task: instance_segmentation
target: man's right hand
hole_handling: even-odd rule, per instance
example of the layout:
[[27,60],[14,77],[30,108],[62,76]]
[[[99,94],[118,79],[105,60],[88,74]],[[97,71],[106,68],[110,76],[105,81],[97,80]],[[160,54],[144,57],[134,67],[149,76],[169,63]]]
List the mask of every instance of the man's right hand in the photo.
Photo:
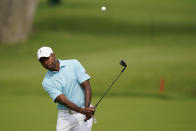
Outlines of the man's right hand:
[[82,112],[80,112],[86,116],[86,117],[85,121],[89,120],[90,118],[94,116],[95,111],[94,107],[85,107],[87,108],[82,108]]
[[93,116],[95,111],[94,107],[84,107],[86,108],[82,108],[81,113],[87,116]]

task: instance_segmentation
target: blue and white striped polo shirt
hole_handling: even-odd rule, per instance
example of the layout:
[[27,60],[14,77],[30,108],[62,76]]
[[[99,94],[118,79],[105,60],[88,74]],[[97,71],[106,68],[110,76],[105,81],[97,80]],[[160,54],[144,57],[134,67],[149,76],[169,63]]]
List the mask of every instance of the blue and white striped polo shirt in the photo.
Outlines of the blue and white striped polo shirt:
[[[70,101],[80,107],[84,107],[85,103],[85,99],[84,92],[83,88],[81,88],[80,83],[81,83],[89,79],[90,79],[90,77],[86,72],[84,68],[80,63],[78,60],[72,59],[74,60],[59,60],[60,64],[60,70],[58,71],[50,71],[49,69],[42,83],[42,85],[44,89],[50,96],[55,102],[56,97],[60,95],[60,94],[64,94]],[[59,103],[58,102],[57,109],[61,109],[66,110],[69,108],[65,106]]]

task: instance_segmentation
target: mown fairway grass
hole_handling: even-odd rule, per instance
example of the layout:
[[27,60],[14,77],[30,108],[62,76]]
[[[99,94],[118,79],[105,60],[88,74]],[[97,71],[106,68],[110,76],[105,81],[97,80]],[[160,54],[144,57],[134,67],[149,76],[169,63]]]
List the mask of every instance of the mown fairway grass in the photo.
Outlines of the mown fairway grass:
[[[41,0],[38,6],[32,33],[27,41],[16,45],[0,45],[0,65],[1,69],[0,78],[0,99],[1,103],[0,114],[1,130],[8,131],[13,130],[24,131],[28,130],[37,131],[51,131],[55,130],[56,118],[56,111],[55,106],[41,87],[41,82],[46,71],[41,67],[36,58],[36,52],[38,48],[44,45],[51,46],[56,53],[58,59],[78,59],[84,66],[92,77],[91,82],[94,96],[100,96],[109,85],[121,69],[119,63],[122,58],[127,62],[128,68],[120,78],[104,101],[97,113],[98,124],[93,127],[94,131],[107,130],[131,130],[140,131],[147,130],[151,131],[164,130],[187,130],[191,131],[196,129],[194,125],[195,121],[196,71],[196,37],[196,9],[194,0],[167,0],[163,1],[151,0],[130,1],[130,0],[113,1],[65,0],[61,6],[49,7],[44,0]],[[165,78],[165,92],[163,97],[159,96],[159,83],[161,78]],[[100,6],[105,5],[109,8],[106,12],[100,12]],[[97,97],[93,97],[93,102],[96,103]]]
[[[127,97],[106,97],[97,109],[96,115],[97,123],[93,127],[93,131],[109,131],[107,130],[117,131],[166,131],[164,130],[171,131],[195,131],[196,127],[195,128],[196,115],[195,111],[196,109],[196,105],[195,100],[187,99],[189,100],[171,99],[159,99],[149,98]],[[30,96],[26,97],[22,96],[10,96],[12,97],[5,96],[1,96],[0,102],[2,103],[0,112],[1,118],[1,130],[8,131],[13,131],[11,130],[20,131],[54,131],[56,125],[57,111],[54,104],[47,97],[39,96]],[[93,97],[93,103],[97,102],[97,97]]]

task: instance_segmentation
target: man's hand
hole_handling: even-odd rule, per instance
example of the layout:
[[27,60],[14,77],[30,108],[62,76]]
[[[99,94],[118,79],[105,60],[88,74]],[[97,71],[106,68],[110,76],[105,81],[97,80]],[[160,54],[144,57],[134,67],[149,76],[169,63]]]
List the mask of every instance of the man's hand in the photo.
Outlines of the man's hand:
[[82,113],[82,115],[83,113],[86,117],[85,121],[89,120],[90,118],[94,116],[95,111],[94,107],[85,107],[87,108],[83,108]]

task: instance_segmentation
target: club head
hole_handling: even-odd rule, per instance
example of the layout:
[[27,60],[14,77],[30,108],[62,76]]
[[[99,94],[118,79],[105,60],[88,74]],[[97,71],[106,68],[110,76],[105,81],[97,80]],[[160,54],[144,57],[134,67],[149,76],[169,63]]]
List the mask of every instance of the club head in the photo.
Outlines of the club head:
[[125,67],[127,66],[125,62],[122,60],[120,62],[120,66],[121,64],[124,68]]
[[126,69],[127,65],[126,65],[125,61],[121,60],[120,62],[120,66],[121,65],[124,67],[122,71],[122,72]]

